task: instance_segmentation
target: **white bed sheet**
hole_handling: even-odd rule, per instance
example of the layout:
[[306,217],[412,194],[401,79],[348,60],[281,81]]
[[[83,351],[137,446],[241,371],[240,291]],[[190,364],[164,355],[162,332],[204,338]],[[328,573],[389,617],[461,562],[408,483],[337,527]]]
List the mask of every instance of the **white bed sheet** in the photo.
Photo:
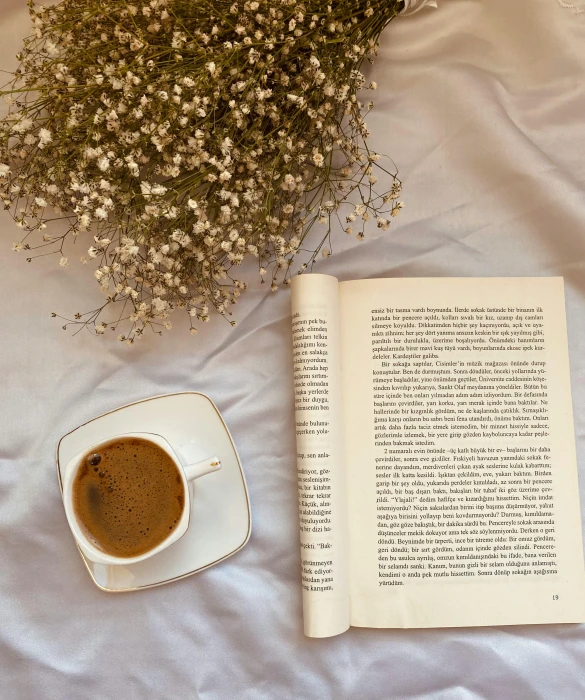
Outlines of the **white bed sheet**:
[[[162,339],[151,337],[132,349],[111,339],[64,333],[49,313],[92,309],[100,297],[97,286],[80,264],[65,271],[49,261],[28,264],[9,250],[18,233],[5,214],[0,221],[0,688],[1,700],[197,699],[404,700],[581,700],[585,695],[585,626],[572,625],[418,631],[351,630],[338,638],[311,641],[302,635],[289,306],[288,292],[270,294],[257,284],[242,298],[235,330],[216,319],[195,339],[178,328]],[[440,7],[394,23],[387,29],[372,77],[378,82],[377,107],[369,119],[374,147],[393,156],[404,182],[405,209],[389,231],[357,243],[340,234],[332,257],[320,263],[317,270],[347,279],[384,276],[560,275],[565,276],[577,440],[582,486],[585,482],[585,269],[585,16],[562,8],[556,0],[441,0]],[[76,425],[116,406],[148,396],[182,390],[208,392],[223,413],[239,449],[249,485],[254,521],[252,538],[246,548],[225,563],[177,583],[133,594],[109,595],[94,588],[72,542],[61,505],[54,460],[57,439]],[[28,24],[24,0],[0,0],[0,67],[10,69]]]

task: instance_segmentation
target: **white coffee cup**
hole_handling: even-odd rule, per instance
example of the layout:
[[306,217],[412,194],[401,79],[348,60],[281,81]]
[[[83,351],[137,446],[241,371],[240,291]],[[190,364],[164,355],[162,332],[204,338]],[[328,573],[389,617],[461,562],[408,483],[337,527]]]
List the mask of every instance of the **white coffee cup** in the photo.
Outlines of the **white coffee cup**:
[[[82,552],[87,558],[97,563],[112,565],[128,565],[142,561],[158,553],[178,540],[185,534],[189,526],[191,507],[191,496],[189,488],[189,482],[205,475],[221,469],[221,461],[215,456],[206,459],[196,463],[183,466],[173,449],[166,439],[157,434],[136,432],[114,435],[103,441],[89,446],[69,461],[64,470],[63,479],[63,499],[67,520]],[[75,514],[73,502],[73,483],[84,458],[89,453],[98,452],[105,445],[121,438],[137,438],[147,440],[157,445],[172,459],[183,481],[185,497],[183,511],[177,525],[166,539],[150,550],[138,556],[130,557],[120,557],[108,554],[94,545],[85,534]]]

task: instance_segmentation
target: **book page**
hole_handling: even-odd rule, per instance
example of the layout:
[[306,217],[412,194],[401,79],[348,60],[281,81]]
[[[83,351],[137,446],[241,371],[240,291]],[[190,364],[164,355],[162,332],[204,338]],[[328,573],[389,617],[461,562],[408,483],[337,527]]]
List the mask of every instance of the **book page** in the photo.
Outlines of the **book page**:
[[585,583],[562,278],[530,279],[394,279],[340,283],[344,417],[349,501],[351,624],[370,627],[431,627],[576,622],[585,621]]
[[292,319],[299,506],[304,624],[305,634],[312,637],[326,637],[341,633],[349,628],[349,602],[347,544],[347,507],[345,485],[345,471],[342,448],[342,418],[338,280],[321,274],[293,277],[292,290]]

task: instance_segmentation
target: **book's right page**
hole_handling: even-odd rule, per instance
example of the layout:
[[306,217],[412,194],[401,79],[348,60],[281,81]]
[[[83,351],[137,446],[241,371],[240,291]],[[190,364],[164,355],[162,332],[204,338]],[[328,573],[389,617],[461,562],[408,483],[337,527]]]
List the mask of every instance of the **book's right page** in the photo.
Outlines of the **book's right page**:
[[570,386],[563,285],[561,278],[459,278],[370,280],[340,283],[343,412],[349,501],[350,624],[369,627],[436,627],[523,624],[585,621],[585,581]]

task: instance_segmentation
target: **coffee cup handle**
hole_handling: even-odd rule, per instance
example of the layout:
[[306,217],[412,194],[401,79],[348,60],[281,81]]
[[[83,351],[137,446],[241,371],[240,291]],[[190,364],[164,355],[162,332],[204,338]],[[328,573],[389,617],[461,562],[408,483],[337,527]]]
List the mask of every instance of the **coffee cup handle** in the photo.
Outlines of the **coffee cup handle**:
[[187,465],[183,467],[187,481],[191,481],[210,473],[217,471],[222,467],[221,461],[216,455],[196,463]]

